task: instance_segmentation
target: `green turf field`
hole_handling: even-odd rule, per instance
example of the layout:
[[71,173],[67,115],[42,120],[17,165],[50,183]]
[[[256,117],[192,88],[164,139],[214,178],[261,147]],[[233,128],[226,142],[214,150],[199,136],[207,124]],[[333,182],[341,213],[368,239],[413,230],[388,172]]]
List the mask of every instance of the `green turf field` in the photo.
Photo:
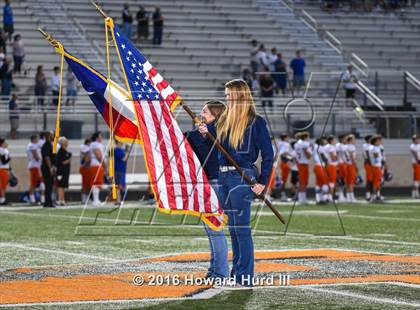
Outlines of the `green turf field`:
[[[208,242],[201,225],[195,217],[171,216],[155,212],[153,208],[144,204],[127,203],[123,209],[104,208],[96,209],[74,206],[70,208],[48,209],[14,206],[0,209],[0,276],[0,286],[8,271],[18,268],[42,266],[76,264],[117,264],[136,259],[188,252],[208,252]],[[420,203],[408,201],[378,204],[339,204],[338,208],[344,225],[346,235],[344,235],[334,206],[297,205],[285,236],[285,226],[274,217],[268,208],[256,205],[252,208],[255,250],[337,249],[386,253],[420,255]],[[49,304],[38,304],[38,308],[69,308],[91,309],[118,308],[129,309],[140,307],[155,309],[207,309],[211,307],[243,309],[404,309],[420,307],[420,285],[391,283],[377,283],[295,286],[272,288],[255,288],[251,291],[221,289],[217,293],[208,295],[204,293],[174,301],[128,301],[124,302],[98,301],[91,303]],[[288,219],[292,205],[284,204],[276,207]]]

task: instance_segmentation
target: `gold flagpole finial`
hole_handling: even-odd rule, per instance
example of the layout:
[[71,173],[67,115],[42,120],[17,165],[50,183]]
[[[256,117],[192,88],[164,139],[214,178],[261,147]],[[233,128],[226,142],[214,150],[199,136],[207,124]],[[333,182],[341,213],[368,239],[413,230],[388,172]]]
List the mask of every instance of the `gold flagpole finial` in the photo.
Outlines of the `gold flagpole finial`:
[[92,5],[95,6],[95,7],[100,14],[105,18],[109,18],[108,17],[102,9],[95,1],[91,0]]
[[56,48],[57,52],[61,54],[63,53],[63,47],[61,43],[55,39],[47,32],[40,27],[39,26],[38,30],[51,45]]

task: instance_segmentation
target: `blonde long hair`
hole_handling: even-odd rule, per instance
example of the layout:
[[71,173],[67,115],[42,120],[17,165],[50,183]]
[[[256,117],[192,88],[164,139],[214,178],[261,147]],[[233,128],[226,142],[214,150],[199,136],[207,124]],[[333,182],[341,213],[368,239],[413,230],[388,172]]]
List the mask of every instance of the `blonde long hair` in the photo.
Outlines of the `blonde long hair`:
[[245,131],[249,124],[256,116],[256,109],[249,86],[243,79],[235,79],[226,83],[225,87],[230,96],[230,102],[227,103],[227,107],[219,119],[217,126],[217,131],[219,139],[222,140],[228,137],[230,146],[235,149],[239,148],[243,142]]

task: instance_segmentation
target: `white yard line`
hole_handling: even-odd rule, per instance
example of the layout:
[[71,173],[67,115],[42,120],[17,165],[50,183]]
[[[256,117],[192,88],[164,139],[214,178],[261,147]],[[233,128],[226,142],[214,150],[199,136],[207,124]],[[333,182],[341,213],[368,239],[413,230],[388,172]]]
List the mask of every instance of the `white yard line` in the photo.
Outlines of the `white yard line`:
[[[16,212],[2,211],[0,214],[2,213],[14,215],[19,215],[33,217],[39,217],[46,218],[50,217],[52,218],[73,219],[80,220],[80,216],[62,215],[54,214],[32,213],[20,212]],[[87,220],[94,220],[100,222],[100,221],[111,222],[118,224],[123,223],[134,223],[134,220],[114,219],[110,219],[98,217],[83,217],[82,221]],[[84,224],[81,224],[81,226],[88,225],[88,223]],[[148,224],[148,222],[143,222],[144,224]],[[141,222],[135,222],[138,223],[143,223]]]
[[[420,222],[420,219],[412,218],[389,217],[376,216],[360,215],[352,215],[347,213],[350,211],[344,210],[343,210],[338,213],[345,218],[361,218],[379,220],[392,220],[407,221],[411,221]],[[294,211],[294,214],[313,216],[329,216],[329,217],[337,215],[336,211],[322,211],[308,210],[306,211]],[[257,216],[273,216],[273,213],[264,211],[265,212],[261,212],[254,214]]]
[[349,297],[366,300],[370,302],[374,302],[390,304],[403,306],[420,307],[420,303],[411,302],[399,301],[394,299],[386,298],[381,298],[353,293],[348,292],[344,291],[340,291],[328,289],[311,287],[298,287],[296,288],[300,288],[304,290],[308,290],[316,292],[331,294],[339,295],[342,296]]
[[[361,241],[377,243],[382,243],[402,245],[415,246],[420,246],[420,243],[412,242],[397,241],[380,239],[361,238],[357,237],[345,236],[334,236],[322,235],[318,235],[303,233],[296,233],[288,232],[287,235],[290,235],[300,237],[307,237],[315,239],[329,239],[338,240]],[[283,231],[273,231],[257,230],[257,232],[261,233],[265,233],[273,235],[276,235],[280,237],[283,237]]]
[[102,256],[97,256],[72,252],[60,250],[55,250],[43,248],[32,246],[22,244],[10,243],[0,243],[0,248],[18,248],[20,249],[36,251],[49,253],[60,254],[77,257],[84,258],[88,258],[101,260],[111,262],[117,262],[118,260],[113,259],[104,257]]

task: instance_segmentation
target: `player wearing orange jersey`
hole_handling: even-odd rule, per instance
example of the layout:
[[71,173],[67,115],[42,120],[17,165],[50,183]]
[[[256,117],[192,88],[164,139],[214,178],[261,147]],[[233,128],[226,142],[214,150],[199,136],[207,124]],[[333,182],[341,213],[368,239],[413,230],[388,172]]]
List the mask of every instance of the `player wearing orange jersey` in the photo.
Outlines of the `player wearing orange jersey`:
[[326,138],[322,137],[317,139],[313,148],[314,173],[316,181],[315,188],[315,195],[317,204],[323,204],[328,202],[329,187],[328,186],[328,179],[326,171],[325,147],[327,143]]
[[45,187],[40,169],[42,160],[41,153],[41,147],[39,139],[37,135],[32,135],[30,138],[30,142],[26,148],[26,153],[28,162],[29,178],[29,195],[31,204],[36,204],[35,195],[35,190],[39,185],[41,192],[41,203],[43,204],[45,201],[45,197],[44,193]]
[[90,191],[92,184],[90,169],[90,145],[91,141],[90,139],[86,139],[83,144],[80,145],[80,169],[79,169],[82,179],[82,203],[84,204],[88,202],[89,196]]
[[362,145],[363,150],[362,154],[364,159],[364,166],[366,182],[366,199],[370,201],[372,191],[373,191],[372,185],[373,179],[372,171],[372,167],[370,159],[370,153],[373,147],[371,143],[371,141],[372,135],[368,135],[364,137],[365,141],[366,142]]
[[346,181],[346,176],[347,168],[345,158],[345,150],[347,143],[346,139],[346,135],[340,135],[339,138],[339,143],[336,144],[337,157],[338,163],[338,174],[339,196],[338,200],[341,202],[347,201],[346,200],[344,193]]
[[382,180],[383,153],[380,146],[382,137],[380,135],[376,135],[371,138],[372,148],[370,152],[370,160],[372,168],[372,196],[370,201],[381,201],[382,199],[380,192]]
[[298,166],[299,184],[298,199],[299,203],[303,204],[307,203],[306,195],[306,191],[309,179],[309,161],[312,156],[311,145],[309,140],[310,136],[308,132],[303,132],[296,134],[297,141],[295,145],[296,157]]
[[413,177],[413,181],[412,198],[416,199],[420,198],[419,192],[420,178],[420,136],[416,135],[412,135],[412,143],[410,146],[410,152],[412,157]]
[[287,181],[291,170],[290,162],[291,158],[291,147],[289,142],[289,138],[288,134],[282,134],[280,137],[280,141],[278,144],[278,149],[280,157],[281,184],[280,190],[281,192],[281,201],[287,201],[287,198],[285,190]]
[[325,147],[325,156],[327,161],[327,165],[326,167],[327,171],[327,175],[329,183],[329,187],[330,193],[329,200],[331,201],[336,198],[335,197],[335,188],[337,181],[338,158],[337,154],[336,145],[336,140],[334,136],[330,135],[327,139],[328,144]]
[[7,148],[7,143],[5,139],[0,138],[0,205],[7,205],[6,196],[6,190],[8,185],[9,179],[9,170],[10,166],[9,165],[10,159],[9,152]]
[[355,135],[351,134],[346,137],[347,146],[346,144],[344,155],[345,153],[346,169],[346,194],[347,202],[357,202],[354,195],[354,189],[358,172],[356,157],[356,149],[355,145],[356,141]]

